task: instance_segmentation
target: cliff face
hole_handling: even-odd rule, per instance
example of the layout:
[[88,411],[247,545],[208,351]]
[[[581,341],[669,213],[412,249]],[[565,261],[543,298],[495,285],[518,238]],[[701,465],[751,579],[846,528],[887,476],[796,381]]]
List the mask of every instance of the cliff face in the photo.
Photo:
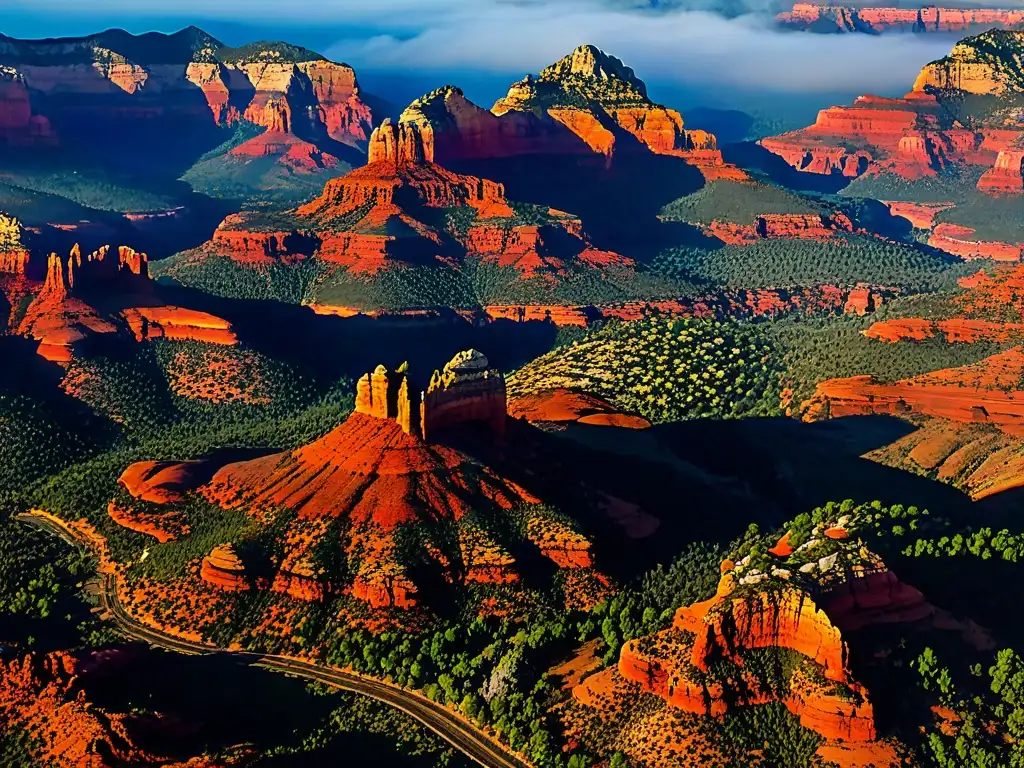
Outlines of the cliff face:
[[850,107],[834,107],[820,111],[814,126],[765,139],[759,143],[798,170],[807,172],[851,176],[890,174],[913,180],[973,166],[985,169],[977,189],[992,196],[1024,193],[1024,176],[1021,169],[1024,154],[1019,147],[1024,133],[1007,110],[979,108],[976,114],[964,114],[961,106],[966,95],[1011,99],[1024,90],[1024,69],[1021,64],[1024,47],[1024,32],[994,30],[957,42],[949,56],[924,66],[910,93],[898,100],[862,95]]
[[28,89],[24,75],[14,68],[0,65],[0,144],[35,147],[52,146],[58,142],[48,119],[33,112]]
[[1024,32],[994,30],[976,36],[967,38],[956,44],[948,56],[925,66],[914,84],[914,91],[924,91],[929,88],[941,90],[958,90],[980,95],[1005,95],[1024,91],[1024,73],[1019,62],[1024,51]]
[[932,6],[920,8],[877,7],[867,8],[811,3],[795,3],[791,11],[778,14],[776,22],[787,28],[820,33],[848,32],[879,33],[890,31],[917,32],[954,32],[996,27],[1010,28],[1024,25],[1024,11],[992,8],[941,8]]
[[293,134],[311,142],[326,138],[354,145],[367,141],[371,127],[370,109],[361,98],[359,85],[352,67],[329,61],[312,52],[275,43],[260,43],[234,50],[198,30],[191,29],[172,35],[151,34],[140,38],[117,31],[87,37],[39,41],[0,39],[0,141],[38,143],[53,142],[47,118],[31,115],[29,94],[36,93],[45,98],[46,108],[62,119],[110,120],[155,119],[207,122],[228,126],[245,119],[276,133]]
[[23,242],[23,229],[20,222],[16,218],[0,212],[0,274],[5,274],[21,277],[25,276],[30,255]]

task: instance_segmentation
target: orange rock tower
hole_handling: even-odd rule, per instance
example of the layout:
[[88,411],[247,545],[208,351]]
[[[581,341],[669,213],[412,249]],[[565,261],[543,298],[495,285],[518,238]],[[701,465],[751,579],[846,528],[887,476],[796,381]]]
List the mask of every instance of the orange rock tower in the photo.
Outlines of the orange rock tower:
[[498,438],[504,437],[507,417],[507,396],[504,378],[500,372],[491,368],[486,357],[475,349],[458,353],[441,371],[435,371],[427,390],[421,393],[419,411],[416,415],[409,393],[409,381],[403,369],[390,374],[382,364],[371,374],[366,374],[357,381],[355,412],[383,419],[395,419],[406,434],[420,436],[426,442],[431,442],[439,431],[455,425],[473,422],[487,424]]

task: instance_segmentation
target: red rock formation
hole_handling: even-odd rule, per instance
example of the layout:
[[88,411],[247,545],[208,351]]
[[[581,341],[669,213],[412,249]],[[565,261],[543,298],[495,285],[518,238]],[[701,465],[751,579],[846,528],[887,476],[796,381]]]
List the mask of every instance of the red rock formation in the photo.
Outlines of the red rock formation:
[[906,219],[917,229],[931,229],[934,224],[935,216],[940,212],[954,207],[954,203],[950,202],[932,203],[917,203],[901,201],[881,201],[888,206],[891,214]]
[[[791,586],[754,590],[734,596],[736,585],[731,562],[723,565],[724,574],[715,598],[677,611],[673,627],[648,638],[630,641],[623,646],[617,670],[621,676],[664,698],[670,706],[700,714],[724,716],[729,707],[764,703],[780,697],[804,726],[830,739],[841,741],[872,741],[875,737],[873,709],[862,686],[851,680],[845,664],[847,651],[839,632],[805,592]],[[788,691],[772,691],[743,671],[742,654],[752,648],[789,648],[806,656],[829,682],[815,682],[803,667],[799,667],[788,682]],[[737,674],[726,681],[707,677],[709,662],[726,659],[737,664]],[[726,696],[726,686],[738,689]]]
[[190,527],[184,514],[173,510],[163,510],[156,512],[142,509],[136,505],[127,504],[112,500],[108,506],[108,515],[118,525],[139,533],[152,536],[162,543],[175,540],[190,533]]
[[644,83],[620,61],[591,46],[581,46],[557,63],[511,86],[510,90],[489,112],[469,102],[459,89],[447,85],[412,103],[400,118],[400,123],[416,129],[423,145],[426,159],[444,164],[455,160],[503,158],[525,155],[599,155],[609,163],[617,153],[640,151],[683,157],[709,178],[749,179],[742,170],[725,163],[710,132],[685,130],[681,114],[649,101]]
[[822,382],[811,399],[803,404],[804,419],[808,421],[850,415],[890,414],[894,415],[921,414],[967,423],[990,423],[1011,434],[1020,434],[1024,428],[1024,400],[1016,389],[1019,377],[1024,371],[1024,353],[1017,346],[972,365],[939,371],[885,385],[871,376],[859,376]]
[[966,129],[943,112],[935,96],[917,87],[899,100],[862,95],[849,107],[833,107],[820,111],[814,126],[759,141],[764,148],[778,155],[797,170],[821,174],[839,174],[847,176],[882,173],[893,173],[912,180],[935,175],[947,166],[959,164],[991,166],[1007,138],[987,128],[977,131]]
[[999,152],[994,166],[983,174],[978,183],[978,189],[987,194],[995,195],[1020,194],[1024,191],[1024,149],[1007,149]]
[[0,273],[24,277],[29,259],[29,253],[23,243],[23,227],[17,219],[0,212]]
[[959,318],[948,320],[935,321],[917,318],[901,318],[876,323],[862,333],[869,338],[890,343],[906,341],[922,341],[941,334],[948,343],[974,343],[980,341],[1003,342],[1024,340],[1024,324],[1002,323],[984,320]]
[[0,661],[0,726],[4,732],[24,732],[31,756],[40,764],[60,768],[110,768],[123,765],[168,765],[169,761],[144,751],[134,744],[130,734],[129,717],[106,711],[88,699],[80,684],[84,664],[66,652],[44,654],[31,653]]
[[24,75],[17,70],[0,65],[0,144],[29,147],[44,147],[57,145],[57,139],[47,118],[40,115],[34,115],[29,94]]
[[250,588],[245,568],[234,547],[230,542],[216,546],[202,561],[200,575],[203,580],[225,591],[244,591]]
[[817,32],[883,32],[887,31],[938,32],[958,32],[972,29],[997,27],[1010,28],[1024,25],[1024,11],[992,8],[939,8],[932,6],[917,8],[877,7],[866,8],[804,2],[794,4],[792,10],[778,14],[776,21],[783,26]]
[[985,258],[1000,261],[1020,262],[1024,243],[1012,244],[992,241],[976,240],[971,237],[976,232],[972,228],[943,222],[937,225],[928,240],[928,244],[964,259],[980,259]]
[[606,401],[588,394],[565,389],[553,389],[542,392],[511,399],[508,405],[509,416],[520,418],[532,423],[558,423],[575,422],[586,424],[636,429],[647,429],[651,423],[641,417],[625,414]]
[[118,481],[135,499],[156,504],[168,504],[182,501],[184,492],[193,491],[209,479],[211,469],[206,461],[145,461],[132,464],[122,473]]
[[172,306],[140,307],[126,309],[120,312],[139,342],[160,338],[176,340],[190,340],[223,345],[236,345],[238,340],[229,322],[208,313]]

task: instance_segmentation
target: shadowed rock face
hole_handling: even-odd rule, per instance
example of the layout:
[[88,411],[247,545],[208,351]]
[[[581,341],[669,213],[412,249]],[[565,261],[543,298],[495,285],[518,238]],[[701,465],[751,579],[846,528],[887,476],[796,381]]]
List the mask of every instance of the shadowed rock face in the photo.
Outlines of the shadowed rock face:
[[0,36],[0,140],[42,143],[53,139],[46,117],[35,116],[30,113],[28,93],[43,95],[46,106],[64,125],[70,117],[102,120],[158,117],[177,120],[208,121],[217,125],[231,125],[244,119],[273,133],[292,134],[309,140],[321,138],[352,144],[368,140],[371,122],[369,109],[362,100],[354,71],[347,65],[331,62],[313,52],[279,43],[258,43],[234,50],[194,27],[172,35],[153,33],[135,36],[116,30],[87,37],[28,42]]
[[582,46],[553,65],[512,85],[507,95],[496,102],[490,112],[473,104],[454,86],[441,87],[411,104],[399,118],[427,159],[443,163],[473,160],[477,161],[531,155],[599,156],[609,163],[615,155],[640,151],[685,158],[709,178],[747,179],[746,174],[722,161],[713,134],[685,129],[681,114],[650,101],[644,83],[623,62],[593,46]]

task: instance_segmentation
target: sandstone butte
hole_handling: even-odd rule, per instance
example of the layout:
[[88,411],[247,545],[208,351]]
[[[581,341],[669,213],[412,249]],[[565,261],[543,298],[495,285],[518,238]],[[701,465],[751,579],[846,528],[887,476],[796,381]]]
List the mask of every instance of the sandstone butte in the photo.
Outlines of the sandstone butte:
[[[353,145],[367,141],[372,120],[353,69],[309,51],[276,43],[258,43],[239,49],[230,48],[200,30],[191,27],[173,35],[154,35],[145,43],[134,36],[111,32],[84,38],[27,41],[4,38],[0,45],[0,106],[0,141],[52,142],[52,134],[45,118],[30,115],[27,92],[44,95],[49,109],[73,109],[83,119],[153,117],[207,121],[226,126],[247,120],[278,136],[293,135],[310,142],[326,138]],[[164,52],[149,60],[147,46]]]
[[135,744],[139,716],[106,711],[88,698],[81,682],[89,673],[107,663],[101,654],[77,656],[60,651],[48,654],[30,653],[0,660],[0,729],[24,732],[28,739],[32,756],[41,764],[61,768],[112,768],[138,766],[173,768],[225,768],[222,763],[205,758],[194,758],[186,762],[178,762],[152,753]]
[[994,30],[957,42],[949,56],[924,66],[910,93],[897,99],[861,95],[850,107],[837,106],[822,110],[813,126],[762,140],[760,144],[798,170],[821,174],[836,174],[851,177],[889,173],[911,180],[935,176],[945,168],[971,166],[986,168],[977,187],[990,196],[1024,193],[1024,151],[1020,148],[1024,135],[1019,126],[987,118],[971,129],[956,120],[942,106],[947,99],[958,99],[957,93],[1010,97],[1024,90],[1024,74],[1019,63],[1024,44],[1024,32]]
[[[381,366],[358,381],[355,413],[328,435],[295,451],[227,465],[197,491],[224,508],[239,508],[261,520],[281,508],[293,510],[297,516],[280,535],[284,550],[269,588],[305,600],[321,599],[325,593],[345,591],[376,609],[417,607],[418,586],[398,556],[396,536],[401,527],[413,523],[459,522],[472,509],[504,510],[537,504],[539,500],[520,485],[447,443],[447,436],[483,428],[491,433],[490,441],[505,439],[507,416],[505,380],[478,351],[462,352],[433,376],[429,388],[413,398],[405,373],[389,372]],[[518,580],[514,559],[482,529],[464,524],[458,526],[460,554],[441,551],[429,543],[425,552],[451,581],[512,583]],[[575,569],[590,569],[589,542],[560,521],[539,521],[528,524],[528,539],[570,577]],[[350,584],[335,584],[317,563],[317,552],[332,528],[345,523],[344,547],[349,556],[359,552],[359,567]],[[203,564],[203,579],[235,589],[247,584],[239,568],[229,569],[211,555]]]
[[507,94],[488,111],[467,100],[461,90],[453,86],[442,87],[413,102],[401,115],[400,123],[414,126],[421,136],[427,158],[440,163],[534,155],[596,156],[610,163],[616,154],[640,151],[680,157],[698,168],[707,178],[749,179],[743,171],[724,162],[713,135],[705,131],[685,129],[681,114],[650,101],[644,82],[618,59],[590,45],[583,45],[556,63],[512,85]]
[[[397,262],[417,261],[429,263],[458,261],[469,255],[516,269],[523,275],[555,279],[566,272],[570,263],[602,269],[610,266],[633,267],[631,259],[593,247],[578,218],[550,208],[542,224],[518,223],[501,184],[472,176],[454,173],[432,161],[429,146],[415,125],[386,120],[374,131],[369,144],[368,164],[328,183],[320,197],[291,212],[291,228],[282,231],[264,228],[254,215],[239,214],[228,217],[215,232],[209,250],[243,263],[293,262],[312,256],[350,271],[372,275]],[[474,219],[463,233],[438,229],[433,222],[439,209],[466,209]]]
[[[161,338],[196,341],[218,345],[236,345],[238,340],[230,323],[211,314],[186,308],[156,305],[149,280],[147,255],[123,246],[114,251],[106,246],[84,257],[77,245],[66,258],[50,254],[43,284],[23,277],[30,253],[23,248],[10,245],[18,241],[0,232],[0,248],[7,247],[7,251],[0,252],[0,287],[8,296],[31,297],[30,302],[15,331],[39,341],[39,354],[49,361],[65,364],[71,361],[77,344],[93,334],[112,334],[125,327],[139,342]],[[117,303],[129,307],[109,315],[102,313],[89,303],[98,295],[103,295],[104,304]],[[13,220],[0,214],[0,230]]]
[[822,3],[795,3],[791,11],[779,13],[775,20],[784,27],[815,32],[855,32],[878,33],[892,30],[911,32],[956,32],[982,28],[1002,27],[1007,28],[1024,26],[1024,10],[999,8],[945,8],[930,6],[919,8],[839,6]]

